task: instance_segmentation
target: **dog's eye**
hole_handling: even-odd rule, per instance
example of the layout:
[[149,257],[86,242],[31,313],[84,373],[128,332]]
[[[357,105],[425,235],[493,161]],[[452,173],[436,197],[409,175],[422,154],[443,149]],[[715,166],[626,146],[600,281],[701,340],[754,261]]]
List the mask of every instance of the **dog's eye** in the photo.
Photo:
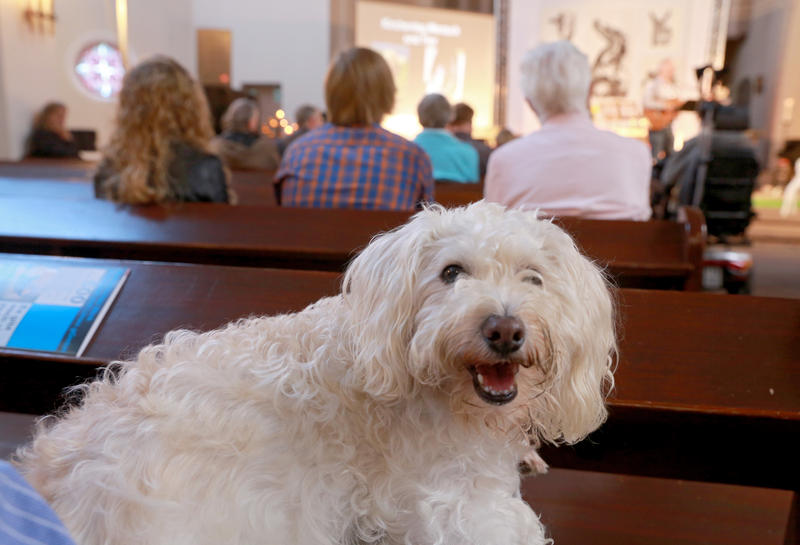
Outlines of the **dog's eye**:
[[538,272],[531,271],[531,274],[527,274],[523,279],[523,281],[530,283],[537,286],[542,286],[542,279]]
[[465,272],[463,268],[459,265],[455,264],[451,264],[444,268],[440,275],[443,282],[449,284],[453,283],[457,280],[458,275]]

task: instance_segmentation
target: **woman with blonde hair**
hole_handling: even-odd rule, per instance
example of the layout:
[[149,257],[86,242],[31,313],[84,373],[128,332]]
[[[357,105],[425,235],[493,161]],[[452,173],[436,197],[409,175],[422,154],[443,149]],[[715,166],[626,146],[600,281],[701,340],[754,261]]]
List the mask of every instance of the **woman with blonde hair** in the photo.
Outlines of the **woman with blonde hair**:
[[170,58],[159,56],[140,63],[126,74],[120,94],[115,130],[95,177],[95,192],[98,197],[131,204],[146,204],[187,201],[230,202],[226,172],[220,159],[207,151],[213,133],[208,105],[202,90],[182,66]]
[[431,164],[425,152],[417,145],[380,127],[379,122],[393,110],[396,90],[389,66],[380,54],[367,48],[353,48],[342,53],[329,69],[325,83],[325,96],[330,121],[294,142],[286,151],[275,179],[281,186],[282,206],[338,208],[411,210],[422,202],[433,200],[434,189]]
[[35,116],[31,132],[26,145],[26,156],[31,157],[60,158],[79,158],[78,147],[71,134],[66,128],[67,107],[63,104],[58,102],[50,102]]

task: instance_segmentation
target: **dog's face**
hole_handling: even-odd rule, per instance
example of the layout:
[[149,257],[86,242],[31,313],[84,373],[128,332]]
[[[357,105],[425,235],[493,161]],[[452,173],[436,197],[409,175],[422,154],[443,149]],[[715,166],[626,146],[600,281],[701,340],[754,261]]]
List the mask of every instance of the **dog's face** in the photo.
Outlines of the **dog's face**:
[[611,378],[610,365],[615,346],[612,303],[605,280],[597,268],[579,254],[569,236],[549,222],[536,219],[534,212],[508,211],[494,204],[478,203],[467,208],[448,211],[436,208],[418,213],[406,226],[377,238],[352,264],[345,278],[345,298],[356,323],[359,356],[354,370],[367,393],[391,401],[418,394],[418,388],[431,388],[447,399],[453,412],[506,432],[531,428],[541,439],[575,441],[596,428],[605,418],[604,395]]

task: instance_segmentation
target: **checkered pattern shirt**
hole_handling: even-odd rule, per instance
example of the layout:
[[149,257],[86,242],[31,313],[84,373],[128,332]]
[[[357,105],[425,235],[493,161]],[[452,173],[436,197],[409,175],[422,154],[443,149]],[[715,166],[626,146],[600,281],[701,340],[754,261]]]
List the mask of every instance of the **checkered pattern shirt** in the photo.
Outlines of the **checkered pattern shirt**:
[[376,125],[368,127],[342,127],[328,123],[292,143],[285,153],[275,179],[277,183],[282,183],[282,205],[292,207],[348,208],[357,209],[411,210],[421,202],[433,201],[434,185],[430,160],[420,147]]

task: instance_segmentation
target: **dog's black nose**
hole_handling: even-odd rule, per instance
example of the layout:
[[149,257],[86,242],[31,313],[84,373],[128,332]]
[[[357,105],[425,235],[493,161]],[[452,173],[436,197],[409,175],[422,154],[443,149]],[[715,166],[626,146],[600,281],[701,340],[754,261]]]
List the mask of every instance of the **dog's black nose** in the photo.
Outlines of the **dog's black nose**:
[[525,331],[523,323],[515,317],[511,316],[505,316],[491,315],[485,321],[481,327],[481,332],[486,342],[491,350],[504,356],[512,353],[520,349],[524,342]]

